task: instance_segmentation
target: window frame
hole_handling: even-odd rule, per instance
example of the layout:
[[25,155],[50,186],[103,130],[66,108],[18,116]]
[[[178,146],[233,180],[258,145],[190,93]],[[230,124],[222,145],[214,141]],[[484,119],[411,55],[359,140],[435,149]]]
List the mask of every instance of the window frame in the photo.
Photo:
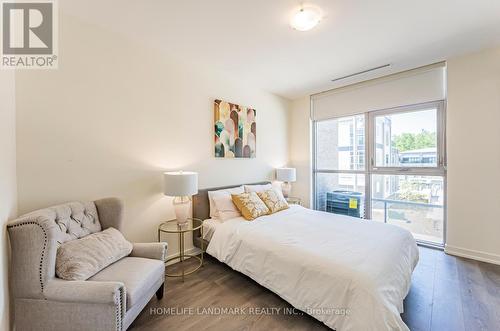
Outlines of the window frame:
[[[360,113],[313,121],[312,122],[312,132],[313,151],[312,166],[313,174],[312,178],[313,192],[313,206],[316,211],[318,208],[318,202],[316,197],[317,187],[317,174],[320,173],[343,174],[364,175],[365,181],[365,197],[367,197],[369,192],[368,184],[372,182],[368,179],[369,175],[368,170],[367,157],[369,149],[367,137],[369,128],[367,124],[368,118],[368,112],[365,113]],[[364,118],[364,161],[364,169],[360,170],[348,170],[318,169],[317,166],[317,127],[318,123],[333,120],[339,120],[343,118],[361,116],[361,114]],[[365,198],[365,219],[367,218],[367,209],[368,205],[367,200],[370,200]]]
[[[437,142],[436,146],[437,148],[436,154],[437,162],[436,167],[414,167],[402,166],[398,167],[388,166],[376,166],[376,159],[375,150],[376,139],[369,142],[370,151],[369,152],[369,172],[383,174],[395,174],[395,173],[411,175],[444,175],[446,171],[445,130],[445,108],[444,101],[435,101],[408,106],[404,106],[381,110],[368,112],[368,124],[369,130],[368,134],[373,134],[374,139],[376,134],[376,118],[384,115],[401,114],[415,112],[422,110],[436,108],[436,128],[437,132],[436,136]],[[368,136],[368,141],[372,137]]]
[[[404,175],[427,176],[439,176],[443,178],[444,191],[443,206],[443,234],[442,243],[438,244],[421,240],[416,240],[423,245],[442,248],[446,244],[447,238],[447,168],[446,145],[446,107],[445,100],[437,100],[437,101],[422,103],[411,105],[347,115],[325,119],[312,121],[312,144],[313,142],[312,173],[313,205],[314,209],[318,209],[317,192],[317,174],[323,173],[364,175],[365,181],[365,212],[364,219],[372,219],[372,175]],[[435,108],[437,112],[437,125],[436,129],[437,149],[436,158],[437,162],[436,167],[375,167],[375,146],[377,139],[375,130],[377,117],[383,115],[406,113]],[[343,170],[317,169],[317,125],[321,122],[331,120],[339,120],[343,118],[364,115],[365,150],[364,153],[365,160],[364,165],[364,169],[356,170]],[[356,133],[354,133],[355,139],[357,139]]]

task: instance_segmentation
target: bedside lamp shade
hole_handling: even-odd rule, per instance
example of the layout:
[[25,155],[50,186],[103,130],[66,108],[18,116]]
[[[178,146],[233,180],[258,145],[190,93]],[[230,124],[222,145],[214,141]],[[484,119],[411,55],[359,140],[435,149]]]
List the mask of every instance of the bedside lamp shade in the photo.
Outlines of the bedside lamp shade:
[[188,220],[191,196],[198,193],[198,173],[194,172],[186,172],[181,171],[177,172],[164,172],[164,195],[175,197],[173,201],[174,208],[178,225],[181,226],[186,224]]
[[194,195],[198,193],[198,173],[194,172],[164,172],[164,194],[167,196],[179,197],[186,196],[190,196]]
[[276,171],[276,178],[278,181],[287,182],[295,182],[296,180],[296,169],[294,168],[277,168]]

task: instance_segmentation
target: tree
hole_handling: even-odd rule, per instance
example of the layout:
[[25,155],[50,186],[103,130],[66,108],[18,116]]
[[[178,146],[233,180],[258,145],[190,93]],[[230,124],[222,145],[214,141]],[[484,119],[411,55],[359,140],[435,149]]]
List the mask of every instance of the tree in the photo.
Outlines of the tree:
[[393,143],[397,150],[400,152],[425,148],[436,147],[436,133],[423,130],[419,134],[409,133],[405,133],[394,136]]

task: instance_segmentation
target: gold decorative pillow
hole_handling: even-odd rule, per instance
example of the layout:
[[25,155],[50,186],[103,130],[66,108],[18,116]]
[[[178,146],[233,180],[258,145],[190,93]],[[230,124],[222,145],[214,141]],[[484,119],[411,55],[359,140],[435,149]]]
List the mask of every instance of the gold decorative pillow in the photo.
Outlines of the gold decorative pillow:
[[265,203],[263,202],[255,192],[247,192],[249,193],[233,194],[231,195],[234,203],[245,219],[252,220],[258,217],[269,214],[269,210]]
[[262,201],[263,201],[270,211],[271,214],[283,210],[290,208],[287,202],[281,192],[279,192],[275,189],[271,189],[269,190],[263,191],[261,192],[257,192],[257,194]]

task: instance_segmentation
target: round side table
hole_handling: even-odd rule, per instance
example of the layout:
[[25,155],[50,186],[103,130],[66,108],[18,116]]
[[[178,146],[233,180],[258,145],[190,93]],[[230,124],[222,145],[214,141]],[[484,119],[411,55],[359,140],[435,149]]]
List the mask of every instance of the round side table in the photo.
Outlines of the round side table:
[[[184,235],[187,233],[192,233],[193,231],[200,230],[203,238],[203,221],[195,218],[189,218],[186,224],[179,225],[176,219],[163,222],[158,226],[158,241],[161,242],[161,233],[165,233],[178,234],[178,240],[179,254],[166,260],[165,263],[178,259],[181,264],[182,271],[179,273],[165,273],[166,276],[171,277],[182,277],[182,281],[184,281],[184,277],[197,271],[203,265],[204,249],[202,240],[201,245],[201,252],[200,256],[185,253],[185,248],[184,244],[185,240]],[[198,259],[198,263],[194,269],[189,270],[185,270],[184,262],[186,257]]]

